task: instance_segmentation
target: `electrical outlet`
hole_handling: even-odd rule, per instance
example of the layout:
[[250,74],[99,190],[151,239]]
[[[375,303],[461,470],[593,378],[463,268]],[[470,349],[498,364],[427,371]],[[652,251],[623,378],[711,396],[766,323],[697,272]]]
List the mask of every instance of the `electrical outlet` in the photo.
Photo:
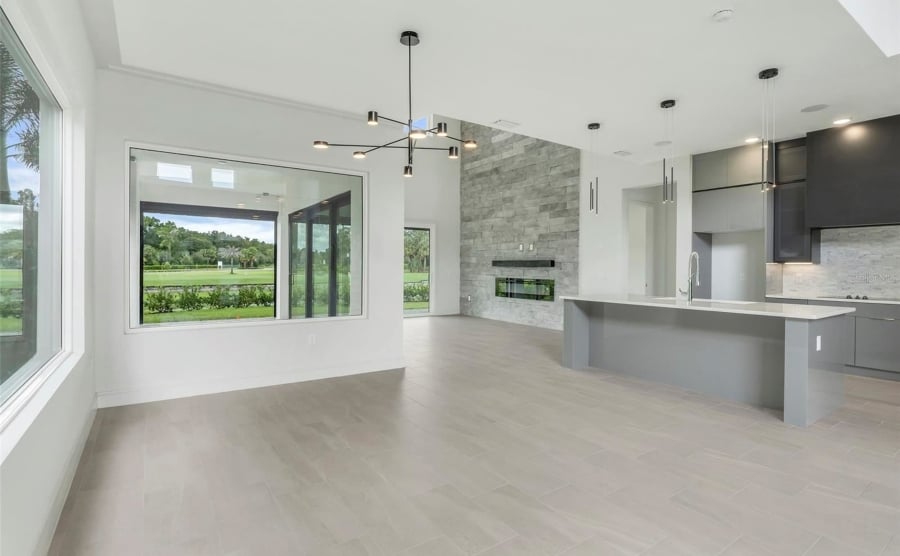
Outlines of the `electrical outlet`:
[[822,339],[821,335],[817,335],[816,338],[816,352],[821,351],[822,347]]
[[467,302],[471,302],[472,300],[472,299],[471,295],[467,295]]
[[315,345],[317,341],[317,338],[315,334],[311,334],[309,335],[308,336],[308,345]]

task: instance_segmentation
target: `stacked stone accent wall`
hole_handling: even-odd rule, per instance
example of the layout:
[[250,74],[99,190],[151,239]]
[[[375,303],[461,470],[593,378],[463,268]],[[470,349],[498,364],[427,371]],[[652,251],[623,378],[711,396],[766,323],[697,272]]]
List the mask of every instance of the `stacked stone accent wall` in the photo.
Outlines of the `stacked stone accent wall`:
[[900,298],[900,226],[881,226],[856,228],[826,229],[821,231],[821,265],[783,265],[783,294],[801,297],[859,295],[887,298]]
[[[477,140],[478,149],[462,153],[460,185],[461,236],[460,240],[461,284],[461,312],[467,315],[556,329],[562,329],[563,305],[558,296],[578,293],[579,190],[580,154],[577,149],[471,123],[462,122],[462,137]],[[554,302],[499,298],[495,296],[495,277],[549,278],[555,280],[555,298]],[[494,259],[555,259],[556,267],[547,269],[492,267]]]

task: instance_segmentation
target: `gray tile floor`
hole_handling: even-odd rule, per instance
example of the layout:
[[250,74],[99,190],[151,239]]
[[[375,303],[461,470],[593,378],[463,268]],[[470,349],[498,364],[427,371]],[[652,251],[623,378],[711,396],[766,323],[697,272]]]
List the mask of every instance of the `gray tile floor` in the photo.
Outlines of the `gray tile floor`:
[[849,399],[841,413],[806,430],[783,425],[779,414],[599,372],[576,372],[559,367],[561,333],[471,318],[412,318],[405,323],[408,369],[103,410],[99,412],[50,551],[55,555],[220,555],[340,554],[479,555],[815,555],[900,554],[900,383],[848,377]]

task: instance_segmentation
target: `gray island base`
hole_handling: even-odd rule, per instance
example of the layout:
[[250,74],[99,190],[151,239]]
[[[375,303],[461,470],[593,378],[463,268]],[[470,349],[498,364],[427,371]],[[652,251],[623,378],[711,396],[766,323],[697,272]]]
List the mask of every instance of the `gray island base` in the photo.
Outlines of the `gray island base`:
[[837,409],[844,401],[844,366],[850,358],[852,324],[847,316],[853,308],[744,302],[688,301],[627,295],[623,296],[564,296],[564,323],[563,366],[575,369],[596,368],[644,380],[660,382],[735,401],[783,411],[784,422],[806,427]]

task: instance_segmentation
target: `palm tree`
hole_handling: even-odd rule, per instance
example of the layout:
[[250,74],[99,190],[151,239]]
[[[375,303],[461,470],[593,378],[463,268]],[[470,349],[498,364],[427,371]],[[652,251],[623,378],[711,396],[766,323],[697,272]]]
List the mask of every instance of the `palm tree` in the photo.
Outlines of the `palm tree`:
[[222,258],[230,259],[230,273],[233,274],[234,272],[234,261],[235,257],[239,257],[240,253],[240,249],[236,247],[232,246],[228,246],[219,248],[219,253]]
[[[21,69],[4,45],[0,42],[0,156],[0,203],[12,203],[7,164],[7,158],[15,158],[30,168],[38,170],[39,164],[40,98],[27,81]],[[17,142],[9,146],[8,141],[11,133],[15,134]]]

